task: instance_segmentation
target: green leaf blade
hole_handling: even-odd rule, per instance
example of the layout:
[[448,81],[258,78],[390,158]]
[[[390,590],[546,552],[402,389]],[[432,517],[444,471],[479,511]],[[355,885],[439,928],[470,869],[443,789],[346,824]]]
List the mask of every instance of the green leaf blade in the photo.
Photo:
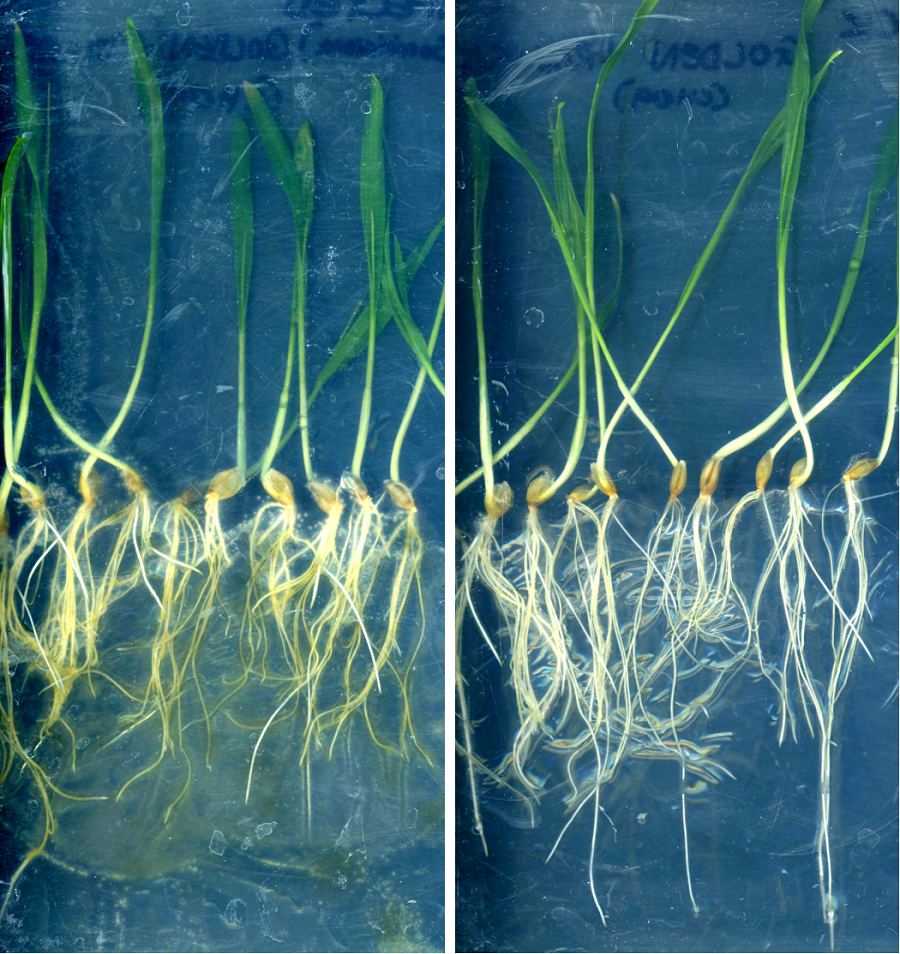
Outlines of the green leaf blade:
[[300,128],[295,144],[293,161],[299,187],[299,209],[295,210],[295,223],[301,248],[301,255],[305,258],[307,245],[313,214],[315,195],[315,179],[314,148],[310,123],[306,120]]
[[866,219],[870,217],[881,202],[884,194],[897,172],[898,168],[898,117],[896,112],[890,121],[882,141],[876,161],[874,173],[867,205]]
[[594,292],[593,276],[596,204],[594,166],[594,130],[601,91],[607,79],[624,55],[646,18],[650,16],[659,0],[642,0],[625,34],[602,67],[595,88],[588,122],[587,139],[587,161],[584,208],[585,220],[585,242],[586,282],[589,294],[592,298]]
[[253,254],[253,205],[251,183],[251,140],[248,127],[242,118],[236,117],[233,123],[231,153],[232,170],[230,187],[231,199],[231,213],[234,247],[236,282],[238,292],[239,322],[244,323],[248,306]]
[[244,91],[252,112],[259,134],[275,175],[285,192],[295,216],[302,216],[304,209],[304,198],[302,184],[294,164],[294,157],[290,147],[260,91],[249,82],[244,82]]
[[[312,403],[327,382],[367,349],[370,316],[367,302],[361,302],[348,326],[342,334],[325,366],[318,376],[310,395],[309,402]],[[376,313],[376,336],[382,332],[391,319],[391,310],[380,301]]]
[[465,100],[477,121],[494,142],[520,164],[529,174],[535,182],[545,202],[556,213],[555,205],[544,180],[534,163],[518,143],[498,116],[480,99],[466,95]]
[[37,162],[41,151],[41,111],[38,107],[31,81],[28,57],[24,37],[17,23],[14,23],[14,58],[16,89],[15,102],[18,126],[21,134],[31,134],[31,145],[24,155],[35,174],[39,174]]
[[384,269],[384,287],[388,303],[396,323],[408,345],[443,397],[445,392],[443,383],[435,371],[431,363],[429,350],[425,340],[412,318],[405,301],[402,301],[397,289],[389,260]]
[[151,171],[151,240],[154,257],[158,248],[165,175],[165,149],[163,111],[160,90],[155,73],[147,57],[133,21],[129,18],[126,24],[126,36],[132,63],[135,86],[150,141]]
[[555,124],[551,121],[550,133],[553,151],[554,186],[560,221],[576,262],[583,262],[585,258],[585,219],[576,196],[568,164],[562,108],[564,104],[558,104]]
[[[327,363],[318,376],[309,397],[309,404],[313,402],[327,382],[349,364],[365,352],[368,341],[369,315],[368,302],[360,302],[337,343]],[[443,218],[407,258],[404,264],[405,282],[410,283],[429,254],[442,231],[444,223]],[[391,309],[382,295],[378,301],[376,312],[376,336],[381,334],[392,318]]]
[[[476,121],[469,126],[469,138],[474,196],[475,233],[480,235],[484,204],[489,183],[490,173],[490,137],[480,123]],[[470,78],[465,84],[466,96],[476,101],[480,101],[478,89],[474,79]]]
[[385,185],[385,169],[383,143],[384,109],[383,89],[373,74],[370,85],[370,110],[366,117],[364,128],[360,172],[360,197],[362,221],[364,228],[370,288],[376,287],[381,278],[384,261],[384,241],[386,210]]
[[0,191],[0,272],[2,280],[4,334],[4,365],[5,395],[3,413],[3,431],[4,453],[8,466],[18,461],[14,446],[11,391],[12,373],[12,349],[13,333],[12,328],[13,306],[13,207],[19,167],[28,141],[23,135],[16,140],[7,159]]
[[403,266],[405,284],[408,288],[424,261],[428,256],[443,230],[445,219],[441,219],[423,241],[419,243],[406,260]]

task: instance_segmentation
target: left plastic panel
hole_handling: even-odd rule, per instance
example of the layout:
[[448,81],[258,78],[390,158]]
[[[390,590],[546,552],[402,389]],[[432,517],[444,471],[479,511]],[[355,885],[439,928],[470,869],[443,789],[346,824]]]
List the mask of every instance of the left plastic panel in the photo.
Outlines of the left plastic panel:
[[443,5],[397,0],[288,0],[274,4],[187,2],[134,10],[115,0],[10,7],[2,31],[3,158],[4,424],[0,604],[0,944],[5,950],[228,951],[434,950],[443,948],[443,232]]

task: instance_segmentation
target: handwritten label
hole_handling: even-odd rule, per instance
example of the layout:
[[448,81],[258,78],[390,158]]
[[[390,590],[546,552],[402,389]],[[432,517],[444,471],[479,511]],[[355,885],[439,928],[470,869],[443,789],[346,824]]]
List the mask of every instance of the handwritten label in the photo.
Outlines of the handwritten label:
[[760,42],[751,45],[740,41],[725,43],[718,41],[701,46],[692,42],[678,42],[667,44],[658,39],[644,48],[643,55],[653,71],[674,70],[716,72],[722,70],[737,70],[749,65],[759,68],[771,65],[790,67],[793,61],[793,53],[797,43],[796,37],[784,36],[776,47]]
[[[423,43],[402,39],[399,34],[376,33],[364,36],[336,35],[322,23],[306,23],[301,29],[288,31],[279,27],[256,36],[242,36],[225,32],[173,33],[145,43],[152,61],[158,56],[172,64],[192,59],[220,64],[253,61],[279,62],[294,58],[303,61],[324,57],[345,58],[375,58],[416,59],[444,64],[444,34],[437,35],[433,43]],[[121,54],[125,36],[119,35],[95,38],[86,46],[85,57],[90,60],[105,61]]]
[[[612,93],[613,105],[620,113],[666,111],[685,103],[692,107],[717,112],[728,108],[733,99],[724,80],[740,70],[752,73],[758,70],[788,72],[792,65],[798,38],[792,35],[784,35],[779,40],[767,42],[753,37],[708,42],[649,40],[642,49],[642,57],[655,77],[651,83],[644,77],[632,75],[617,84]],[[614,36],[582,38],[560,55],[536,68],[534,76],[579,72],[596,73],[608,59],[616,45]],[[838,34],[843,41],[869,36],[883,40],[898,33],[897,13],[889,7],[862,12],[846,9],[839,14],[846,27]],[[673,74],[676,82],[670,85],[662,81]]]
[[641,107],[654,107],[662,112],[686,103],[693,107],[717,112],[728,107],[731,98],[724,86],[718,82],[712,82],[705,86],[689,89],[682,87],[676,92],[665,88],[652,88],[644,86],[637,86],[636,78],[630,78],[621,82],[616,89],[613,98],[614,106],[621,114],[629,110],[636,111]]
[[338,18],[350,20],[359,19],[369,20],[382,19],[406,20],[421,15],[428,19],[444,22],[444,0],[394,0],[285,0],[283,12],[288,16],[299,19],[331,19]]

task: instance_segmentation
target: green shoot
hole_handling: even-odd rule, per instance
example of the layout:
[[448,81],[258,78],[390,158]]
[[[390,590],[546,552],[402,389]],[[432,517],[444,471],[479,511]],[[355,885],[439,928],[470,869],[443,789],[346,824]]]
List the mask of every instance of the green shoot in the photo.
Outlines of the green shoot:
[[[877,459],[880,466],[884,461],[891,443],[893,432],[898,399],[898,346],[900,342],[895,334],[893,352],[891,358],[891,371],[889,387],[888,404],[885,427],[882,442]],[[898,315],[898,325],[900,325],[900,315]]]
[[22,135],[30,134],[30,147],[25,157],[36,178],[40,181],[40,171],[39,162],[41,150],[42,118],[31,81],[28,60],[24,37],[18,24],[14,22],[14,52],[16,89],[15,102],[18,127]]
[[[578,356],[576,352],[567,370],[554,389],[529,418],[493,455],[492,460],[493,465],[500,462],[528,436],[547,411],[555,402],[571,381],[575,374],[578,366]],[[456,496],[481,477],[484,467],[479,467],[456,485],[454,491]]]
[[608,77],[624,55],[644,21],[652,12],[659,0],[642,0],[625,34],[601,69],[595,88],[588,122],[584,217],[585,231],[585,273],[586,286],[591,308],[595,308],[594,272],[595,204],[594,154],[593,150],[595,122],[601,91]]
[[303,201],[301,217],[294,215],[297,235],[295,273],[296,290],[295,299],[298,333],[298,362],[299,414],[302,452],[307,480],[312,480],[314,476],[309,441],[306,365],[305,310],[306,303],[308,266],[307,249],[313,211],[315,178],[312,135],[309,123],[305,122],[301,127],[295,144],[294,157],[295,168],[301,180],[301,193]]
[[[158,83],[131,18],[126,22],[126,34],[133,70],[136,92],[147,129],[150,147],[151,190],[150,207],[150,241],[148,301],[143,335],[134,372],[118,413],[98,443],[101,450],[108,448],[118,432],[129,412],[141,380],[149,347],[155,311],[157,293],[161,216],[165,179],[165,146],[162,102]],[[96,455],[91,455],[85,463],[82,474],[87,475],[96,463]]]
[[[21,485],[26,482],[15,469],[18,457],[15,444],[12,408],[12,350],[13,332],[12,328],[13,300],[13,204],[17,174],[28,140],[25,136],[19,136],[16,141],[7,160],[0,193],[0,268],[2,272],[4,324],[4,381],[3,436],[6,473],[12,480]],[[6,495],[0,502],[0,516],[5,516]],[[7,497],[10,489],[6,489]]]
[[[805,0],[800,33],[794,54],[787,95],[776,249],[779,336],[782,371],[785,389],[792,412],[802,435],[805,451],[805,468],[793,482],[799,487],[806,481],[813,468],[814,456],[811,439],[799,403],[794,380],[788,343],[786,282],[787,256],[793,211],[799,178],[804,144],[807,112],[811,96],[811,83],[809,53],[806,35],[824,0]],[[839,54],[835,53],[829,62]]]
[[[318,376],[310,394],[311,405],[327,382],[366,350],[368,338],[369,312],[368,302],[361,304],[349,321],[326,365]],[[415,249],[406,260],[403,267],[403,281],[406,287],[410,284],[443,230],[443,219]],[[380,300],[377,307],[377,322],[376,333],[380,334],[391,320],[391,311],[385,300]],[[401,280],[398,272],[397,278],[398,284]]]
[[[472,160],[473,195],[472,290],[478,357],[479,425],[479,438],[485,487],[485,501],[491,501],[493,494],[492,444],[483,307],[484,298],[483,279],[483,211],[490,173],[490,139],[481,125],[477,122],[470,125],[470,148]],[[474,80],[469,79],[466,87],[468,95],[477,97],[478,93]]]
[[[425,340],[411,316],[405,290],[399,279],[395,281],[394,272],[390,260],[390,255],[386,253],[384,267],[383,284],[388,304],[392,311],[395,320],[405,340],[427,374],[431,379],[442,396],[446,396],[444,385],[432,366],[428,349]],[[402,256],[397,245],[396,250],[398,276],[402,274]],[[387,233],[385,237],[386,247],[388,243]]]
[[[244,90],[272,168],[286,194],[292,210],[295,230],[295,265],[288,365],[292,367],[295,342],[297,349],[300,410],[299,421],[305,471],[309,480],[314,478],[309,443],[305,350],[305,318],[307,271],[308,267],[307,249],[314,204],[314,169],[312,135],[308,122],[299,131],[293,152],[259,90],[245,81]],[[287,376],[273,433],[261,465],[261,472],[264,477],[280,447],[289,395],[290,380]]]
[[678,461],[658,431],[630,393],[609,350],[598,324],[595,312],[589,301],[580,267],[575,261],[556,207],[543,178],[534,163],[522,149],[499,118],[480,100],[467,95],[466,101],[478,121],[495,142],[517,161],[529,174],[537,187],[549,216],[553,233],[560,247],[577,297],[588,318],[594,334],[619,388],[630,408],[655,440],[674,468]]
[[[368,303],[360,302],[341,335],[327,363],[318,376],[309,396],[308,405],[311,407],[327,382],[363,353],[367,348],[369,322]],[[442,219],[407,258],[403,267],[403,282],[410,283],[433,247],[443,228]],[[382,297],[377,305],[377,335],[391,322],[391,311]],[[279,453],[300,426],[299,415],[285,431],[278,446]],[[259,472],[262,461],[258,462],[248,469],[248,478]],[[400,273],[396,277],[399,284]]]
[[[30,240],[32,255],[31,267],[32,272],[31,321],[28,329],[26,359],[18,417],[16,422],[15,443],[16,460],[21,450],[28,418],[32,385],[34,377],[40,321],[46,296],[47,282],[47,242],[43,208],[41,204],[39,182],[30,165],[29,170],[33,179],[31,193],[31,213],[29,222]],[[29,144],[26,155],[31,148]]]
[[[832,404],[847,388],[858,375],[889,345],[896,340],[898,333],[898,327],[896,323],[890,333],[869,354],[856,368],[846,376],[808,411],[805,413],[802,425],[799,421],[793,425],[772,448],[772,455],[775,456],[791,438],[795,436],[798,432],[802,433],[809,423]],[[792,483],[798,484],[798,478],[792,476]],[[892,408],[890,416],[894,413]]]
[[[403,443],[423,388],[427,371],[423,364],[418,374],[413,389],[394,442],[390,464],[390,478],[394,481],[400,481],[400,473],[399,462]],[[444,314],[445,300],[445,289],[443,286],[437,312],[427,346],[427,353],[430,358],[434,351]]]
[[[890,123],[886,132],[876,161],[874,174],[862,223],[850,257],[836,311],[826,338],[812,363],[796,386],[796,394],[800,395],[815,375],[840,330],[848,307],[852,298],[864,258],[871,217],[879,206],[886,190],[896,173],[898,158],[898,126],[896,115]],[[790,402],[786,399],[760,423],[717,450],[714,456],[723,459],[744,448],[767,433],[790,408]]]
[[369,282],[369,313],[366,372],[357,438],[350,471],[358,479],[361,475],[361,466],[366,444],[371,413],[375,347],[377,332],[377,305],[384,266],[385,178],[383,143],[383,122],[384,118],[383,91],[375,75],[371,77],[370,111],[366,117],[364,129],[360,175],[360,202],[365,241]]
[[242,478],[246,480],[247,460],[246,406],[246,325],[253,254],[253,207],[251,183],[250,131],[242,118],[236,116],[233,126],[231,154],[232,169],[231,182],[231,214],[234,245],[238,316],[238,407],[237,430],[237,465]]

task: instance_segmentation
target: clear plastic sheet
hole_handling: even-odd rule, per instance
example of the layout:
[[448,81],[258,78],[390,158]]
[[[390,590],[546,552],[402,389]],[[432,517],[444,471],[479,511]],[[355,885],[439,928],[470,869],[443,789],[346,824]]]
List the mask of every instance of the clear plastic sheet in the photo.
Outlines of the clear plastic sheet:
[[[100,462],[86,531],[72,529],[82,502],[77,483],[86,454],[63,435],[35,391],[17,468],[27,487],[40,487],[46,505],[33,513],[13,491],[4,552],[4,737],[2,873],[5,901],[0,942],[6,950],[436,950],[443,944],[443,886],[443,566],[443,397],[427,378],[401,448],[399,479],[412,489],[417,515],[396,505],[382,488],[420,364],[385,305],[376,342],[369,425],[363,428],[361,467],[352,467],[367,370],[369,277],[360,194],[363,139],[376,111],[374,74],[383,94],[383,134],[372,133],[371,154],[381,154],[390,211],[386,243],[399,276],[394,242],[408,266],[408,312],[427,342],[442,298],[444,7],[400,2],[166,3],[141,10],[107,1],[4,7],[4,155],[28,120],[12,20],[20,27],[37,107],[31,154],[50,137],[46,173],[47,289],[35,364],[60,417],[94,444],[116,419],[135,372],[152,287],[151,127],[125,34],[130,16],[159,89],[165,150],[155,308],[146,360],[129,412],[108,449],[129,471]],[[234,187],[248,157],[253,213],[253,260],[246,320],[247,485],[231,497],[238,438],[239,285]],[[290,344],[297,304],[295,216],[250,98],[256,91],[282,133],[299,183],[314,194],[305,263],[305,344]],[[17,203],[15,297],[28,307],[35,206]],[[309,493],[300,441],[297,363],[305,358],[312,474],[342,501]],[[290,385],[281,443],[265,490],[257,475],[276,424],[287,368]],[[13,321],[15,415],[25,375],[25,348]],[[360,314],[364,333],[350,361],[334,363]],[[58,634],[72,627],[72,657],[57,657]],[[234,151],[236,117],[246,122],[248,149]],[[443,333],[437,333],[431,362],[443,378]],[[340,477],[353,468],[369,490],[366,496]],[[28,154],[19,167],[20,189],[32,188]],[[301,149],[312,153],[313,173],[307,179]],[[30,533],[37,543],[16,567]],[[138,474],[143,487],[122,483],[128,472]]]
[[[510,482],[514,505],[496,524],[490,560],[536,614],[516,630],[512,603],[496,599],[502,585],[475,566],[462,597],[462,670],[474,760],[458,759],[457,945],[459,950],[828,950],[832,920],[834,950],[889,950],[896,946],[897,444],[879,468],[857,484],[862,510],[849,503],[842,476],[855,459],[876,457],[897,397],[890,398],[890,344],[809,427],[817,462],[799,494],[804,555],[776,557],[756,608],[754,634],[733,591],[709,627],[696,622],[707,603],[669,626],[662,617],[698,597],[700,564],[719,580],[725,563],[752,612],[757,586],[789,517],[789,473],[805,452],[795,435],[776,456],[764,499],[745,503],[724,551],[728,514],[753,489],[756,463],[793,422],[790,409],[771,433],[725,459],[698,536],[669,522],[649,557],[669,493],[672,465],[634,413],[625,413],[608,444],[606,467],[620,498],[604,525],[608,499],[599,492],[574,516],[565,494],[589,485],[602,434],[588,344],[586,438],[569,481],[527,519],[526,487],[563,470],[579,416],[577,373],[523,440],[495,466],[494,480]],[[686,283],[786,94],[799,32],[801,4],[682,3],[656,5],[604,83],[596,119],[596,309],[613,297],[619,265],[613,195],[622,213],[622,283],[602,333],[623,378],[633,383],[675,310]],[[776,253],[781,165],[779,151],[751,181],[636,399],[687,471],[684,510],[694,507],[703,465],[715,451],[759,423],[785,399],[780,350]],[[839,49],[810,104],[786,265],[787,343],[798,382],[828,336],[851,264],[882,142],[897,109],[897,8],[825,4],[808,37],[813,74]],[[558,201],[549,133],[561,108],[575,194],[582,203],[588,115],[599,73],[630,25],[637,3],[535,5],[502,1],[460,5],[457,67],[460,276],[468,282],[471,267],[473,160],[467,79],[535,165]],[[577,296],[540,193],[526,169],[493,141],[484,211],[483,283],[488,390],[494,452],[517,434],[574,367]],[[896,170],[870,222],[864,258],[843,324],[800,402],[805,412],[868,356],[896,325]],[[468,284],[458,306],[457,481],[480,466],[475,326]],[[855,648],[847,683],[833,709],[828,857],[819,873],[822,728],[810,699],[828,700],[833,636],[843,628]],[[847,627],[858,598],[856,569],[832,576],[848,538],[848,508],[862,520],[869,598],[859,626]],[[478,479],[458,496],[459,579],[484,527],[484,485]],[[546,699],[564,667],[577,674],[525,745],[528,679],[537,699]],[[802,631],[811,682],[801,686],[788,634]],[[604,361],[606,422],[623,399]],[[775,685],[784,671],[795,739]],[[472,773],[488,856],[473,814]],[[622,639],[603,657],[600,642],[618,630]],[[722,767],[699,772],[701,753]],[[609,710],[597,713],[603,680]]]

